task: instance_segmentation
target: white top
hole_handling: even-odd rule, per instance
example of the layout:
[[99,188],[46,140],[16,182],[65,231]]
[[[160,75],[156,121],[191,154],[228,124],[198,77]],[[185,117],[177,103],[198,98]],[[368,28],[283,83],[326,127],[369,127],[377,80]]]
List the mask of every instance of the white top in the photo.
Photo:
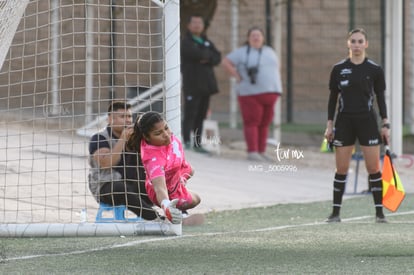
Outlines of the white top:
[[[282,93],[282,85],[279,67],[279,60],[274,50],[268,46],[263,46],[260,50],[252,47],[248,50],[249,46],[245,45],[233,51],[226,56],[233,64],[236,68],[242,79],[237,85],[236,89],[239,96],[255,95],[265,93]],[[256,79],[256,83],[252,84],[246,68],[257,67],[258,69]]]

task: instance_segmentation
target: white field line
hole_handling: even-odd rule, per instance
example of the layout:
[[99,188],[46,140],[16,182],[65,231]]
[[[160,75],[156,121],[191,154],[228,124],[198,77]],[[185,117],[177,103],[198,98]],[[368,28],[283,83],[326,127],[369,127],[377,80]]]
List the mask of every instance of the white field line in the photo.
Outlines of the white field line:
[[[170,241],[175,239],[190,238],[203,237],[210,236],[227,235],[241,233],[246,233],[265,232],[281,230],[289,228],[296,228],[323,225],[329,224],[325,222],[313,222],[315,223],[310,223],[291,225],[283,225],[279,226],[248,230],[240,231],[216,232],[196,234],[185,235],[181,236],[165,237],[160,237],[143,240],[137,240],[122,244],[118,244],[83,250],[68,252],[52,254],[46,254],[30,255],[18,257],[1,259],[0,261],[6,262],[31,259],[45,257],[54,257],[61,256],[76,255],[107,250],[126,247],[129,247],[145,243]],[[350,218],[342,219],[343,222],[357,221],[362,220],[369,218],[372,218],[371,214],[370,216],[362,216]],[[409,211],[397,213],[391,213],[386,216],[398,216],[414,214],[414,209],[413,211]],[[404,224],[401,222],[395,222],[399,224]]]

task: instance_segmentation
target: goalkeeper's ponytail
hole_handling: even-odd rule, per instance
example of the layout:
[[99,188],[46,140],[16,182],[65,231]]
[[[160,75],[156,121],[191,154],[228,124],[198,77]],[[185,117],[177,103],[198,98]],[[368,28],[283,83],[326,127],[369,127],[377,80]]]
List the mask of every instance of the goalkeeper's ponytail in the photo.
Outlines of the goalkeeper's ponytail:
[[140,147],[142,138],[146,136],[148,136],[149,132],[153,129],[154,125],[159,122],[164,120],[160,114],[154,111],[150,111],[145,113],[138,117],[134,124],[134,130],[127,142],[127,146],[128,150],[136,152],[140,152]]

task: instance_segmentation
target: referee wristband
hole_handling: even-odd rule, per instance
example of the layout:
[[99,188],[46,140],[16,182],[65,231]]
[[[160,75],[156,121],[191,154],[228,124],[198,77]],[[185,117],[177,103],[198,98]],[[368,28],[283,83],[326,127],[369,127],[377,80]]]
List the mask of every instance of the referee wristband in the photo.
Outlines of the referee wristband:
[[385,128],[390,129],[390,123],[384,123],[382,126],[382,128]]

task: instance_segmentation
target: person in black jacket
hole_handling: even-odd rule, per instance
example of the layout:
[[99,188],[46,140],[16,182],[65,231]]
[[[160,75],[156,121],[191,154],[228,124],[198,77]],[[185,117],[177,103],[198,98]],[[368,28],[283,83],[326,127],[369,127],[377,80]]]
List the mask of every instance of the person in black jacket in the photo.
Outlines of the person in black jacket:
[[[198,15],[193,15],[189,17],[187,28],[188,31],[183,38],[181,44],[181,67],[184,99],[183,122],[182,128],[183,140],[186,150],[192,147],[195,151],[203,153],[208,153],[201,145],[201,136],[203,128],[203,122],[206,117],[209,107],[210,96],[219,92],[218,87],[213,68],[221,62],[221,54],[210,40],[204,35],[205,24],[203,18]],[[191,141],[191,133],[194,133],[194,141]]]

